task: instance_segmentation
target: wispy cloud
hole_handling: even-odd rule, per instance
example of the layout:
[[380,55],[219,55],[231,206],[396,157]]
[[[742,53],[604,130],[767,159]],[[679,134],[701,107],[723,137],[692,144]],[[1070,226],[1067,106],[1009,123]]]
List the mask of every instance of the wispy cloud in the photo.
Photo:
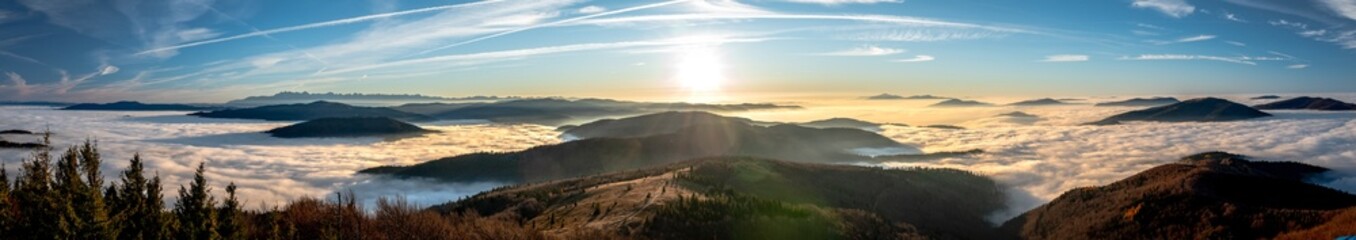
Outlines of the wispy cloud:
[[935,28],[933,29],[910,29],[879,31],[875,31],[853,34],[848,35],[840,38],[847,40],[860,41],[889,41],[912,42],[931,42],[961,40],[970,40],[1000,38],[1008,36],[1009,33],[989,31],[982,31],[959,29],[943,29]]
[[893,55],[905,52],[905,49],[885,48],[873,45],[864,45],[855,48],[831,52],[821,53],[814,55],[827,56],[882,56]]
[[605,7],[603,7],[595,5],[591,5],[589,6],[583,7],[577,10],[578,13],[585,14],[591,14],[603,12],[607,10]]
[[1249,22],[1245,20],[1233,13],[1229,12],[1226,11],[1221,14],[1220,15],[1227,20],[1238,22],[1246,23]]
[[851,4],[865,4],[888,3],[902,3],[904,0],[782,0],[782,1],[798,3],[806,3],[828,5]]
[[1327,6],[1331,11],[1338,14],[1351,20],[1356,20],[1356,0],[1320,0],[1323,4]]
[[1223,41],[1226,43],[1232,45],[1241,47],[1246,46],[1246,44],[1241,42],[1233,41]]
[[502,0],[487,0],[478,2],[437,6],[394,12],[376,14],[347,18],[301,25],[263,30],[242,34],[185,43],[177,45],[162,47],[148,50],[137,53],[139,55],[149,54],[186,48],[247,38],[264,36],[272,34],[343,25],[372,21],[413,14],[447,10],[450,9],[475,6],[504,1]]
[[928,55],[916,55],[915,57],[911,58],[904,59],[900,59],[892,60],[895,62],[925,62],[934,61],[936,58],[932,56]]
[[436,63],[451,63],[455,65],[467,65],[509,59],[516,59],[534,56],[572,52],[620,49],[642,47],[694,45],[709,45],[731,43],[739,43],[760,42],[770,40],[766,38],[752,38],[730,39],[718,37],[687,37],[645,41],[619,42],[578,44],[488,52],[448,55],[388,62],[363,66],[342,69],[326,72],[326,74],[335,74],[402,66]]
[[1290,65],[1285,68],[1290,69],[1302,69],[1307,68],[1310,66],[1306,64],[1293,64],[1295,65]]
[[416,56],[473,43],[491,39],[520,32],[546,27],[568,24],[574,22],[612,15],[647,9],[655,8],[677,4],[692,1],[690,0],[674,0],[625,8],[621,9],[597,13],[540,24],[531,25],[484,36],[439,47],[427,50],[414,54]]
[[1157,40],[1145,40],[1147,42],[1158,45],[1163,45],[1181,43],[1197,42],[1201,41],[1205,41],[1217,38],[1217,36],[1213,35],[1198,35],[1196,36],[1184,37],[1169,41]]
[[1045,56],[1047,57],[1040,62],[1081,62],[1090,60],[1090,56],[1086,55],[1063,54],[1065,55],[1055,55]]
[[1237,58],[1226,57],[1205,55],[1168,54],[1142,54],[1144,55],[1132,56],[1126,56],[1119,58],[1122,60],[1150,61],[1161,60],[1201,60],[1216,61],[1249,65],[1257,65],[1257,63]]
[[1172,17],[1177,18],[1181,18],[1191,14],[1195,11],[1195,7],[1189,4],[1184,0],[1136,0],[1130,5],[1135,8],[1147,8],[1155,10]]

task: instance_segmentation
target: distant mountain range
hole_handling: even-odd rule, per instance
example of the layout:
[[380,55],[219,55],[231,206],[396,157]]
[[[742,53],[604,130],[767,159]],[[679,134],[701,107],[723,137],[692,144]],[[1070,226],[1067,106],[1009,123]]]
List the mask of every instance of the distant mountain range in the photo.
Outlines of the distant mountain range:
[[670,111],[693,111],[732,112],[781,109],[798,109],[800,106],[770,104],[764,103],[722,104],[670,103],[635,102],[601,99],[582,99],[574,100],[551,98],[504,101],[491,103],[451,104],[438,103],[432,104],[411,104],[394,107],[394,109],[424,114],[446,120],[484,120],[503,123],[529,123],[545,125],[559,125],[584,122],[611,117],[630,116]]
[[1011,103],[1007,104],[1009,106],[1042,106],[1063,105],[1072,104],[1058,100],[1049,98],[1044,98],[1040,99],[1029,100]]
[[[1306,182],[1330,170],[1294,162],[1262,162],[1229,153],[1212,152],[1189,156],[1176,163],[1159,166],[1105,186],[1070,190],[1052,201],[1005,223],[1002,228],[1022,239],[1263,239],[1280,238],[1303,239],[1333,239],[1331,235],[1356,234],[1356,196]],[[1340,219],[1344,212],[1347,219]]]
[[[662,119],[652,116],[640,116],[632,118],[600,121],[569,129],[566,133],[583,139],[553,145],[541,146],[518,152],[470,154],[431,161],[413,166],[372,168],[363,171],[367,173],[390,174],[405,177],[424,177],[456,181],[536,182],[582,176],[614,171],[632,170],[663,165],[694,158],[731,155],[748,156],[805,162],[846,163],[876,161],[871,157],[851,153],[858,149],[897,149],[902,152],[920,152],[916,149],[871,132],[856,129],[840,128],[819,129],[783,124],[765,127],[752,125],[735,118],[719,119],[705,117],[707,113],[663,113],[655,115],[672,119]],[[648,123],[678,123],[686,119],[702,119],[688,125],[644,127]]]
[[1329,98],[1307,97],[1298,97],[1291,99],[1269,103],[1254,106],[1254,108],[1272,110],[1312,110],[1335,111],[1343,111],[1356,110],[1356,104],[1352,104]]
[[1040,117],[1038,116],[1024,112],[1019,111],[1016,111],[1012,112],[1005,113],[999,114],[995,116],[1005,117],[1026,118],[1036,118]]
[[386,117],[343,117],[339,118],[321,118],[270,130],[266,132],[275,137],[284,138],[309,138],[332,137],[378,137],[408,135],[416,135],[433,132],[408,123]]
[[1110,125],[1117,124],[1127,121],[1178,122],[1205,122],[1241,120],[1272,116],[1272,115],[1247,106],[1222,99],[1214,98],[1201,98],[1184,101],[1179,103],[1118,114],[1090,124],[1095,125]]
[[1180,100],[1170,97],[1156,97],[1154,98],[1136,98],[1120,101],[1098,103],[1093,106],[1101,107],[1144,107],[1159,106],[1179,103]]
[[948,100],[937,103],[929,106],[932,107],[979,107],[994,106],[994,104],[976,101],[965,100],[957,99],[948,99]]
[[360,107],[334,102],[317,101],[312,103],[300,104],[274,105],[251,108],[222,110],[193,113],[189,115],[211,118],[252,119],[274,121],[302,121],[325,118],[364,117],[383,117],[408,121],[432,121],[436,119],[424,115],[405,112],[383,107]]
[[521,99],[517,97],[477,96],[454,98],[413,94],[374,94],[352,93],[339,93],[282,92],[269,96],[253,96],[242,99],[228,101],[225,105],[234,106],[245,106],[243,107],[287,104],[308,103],[318,101],[341,102],[352,104],[379,102],[387,102],[387,105],[397,105],[402,103],[421,102],[466,101],[494,101],[516,99]]
[[1282,97],[1275,95],[1262,95],[1264,96],[1259,96],[1251,98],[1249,99],[1256,100],[1260,100],[1275,99],[1279,99]]
[[215,109],[219,109],[221,107],[199,106],[180,104],[147,104],[134,101],[122,101],[113,103],[99,104],[95,103],[75,104],[61,109],[64,110],[88,110],[111,111],[195,111]]
[[[814,128],[844,128],[857,129],[875,132],[882,131],[883,124],[876,123],[850,118],[830,118],[828,119],[824,119],[800,123],[796,123],[796,125]],[[903,125],[901,124],[890,124],[893,125]]]
[[921,95],[905,96],[883,93],[879,95],[869,96],[865,99],[874,100],[920,100],[943,99],[949,99],[949,98],[931,95]]

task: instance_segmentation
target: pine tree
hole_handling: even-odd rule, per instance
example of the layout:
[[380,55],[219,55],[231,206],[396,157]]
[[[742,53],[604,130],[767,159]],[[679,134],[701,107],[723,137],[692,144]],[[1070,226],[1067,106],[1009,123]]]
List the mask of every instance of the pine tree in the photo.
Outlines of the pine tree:
[[11,192],[7,171],[4,164],[0,162],[0,239],[13,239],[17,237],[10,235],[16,222],[12,213],[14,207],[10,196]]
[[169,239],[172,220],[163,212],[164,208],[161,180],[157,171],[157,173],[150,181],[146,183],[145,188],[144,208],[139,211],[147,217],[133,220],[139,222],[140,229],[139,230],[142,234],[142,239]]
[[[62,230],[60,226],[62,220],[58,214],[57,194],[52,187],[52,180],[50,148],[43,147],[35,150],[32,157],[22,164],[11,194],[13,202],[17,209],[16,223],[12,235],[20,239],[52,239],[57,237]],[[50,133],[45,133],[43,139],[44,146],[50,146]]]
[[200,163],[194,176],[193,180],[188,188],[181,186],[179,193],[179,199],[175,207],[174,212],[178,222],[178,228],[174,239],[187,240],[214,240],[220,238],[217,234],[215,217],[216,213],[214,199],[209,195],[210,190],[204,176],[204,164]]
[[79,175],[84,175],[83,185],[79,186],[74,196],[76,211],[81,220],[78,239],[110,239],[118,235],[110,224],[107,206],[103,198],[103,177],[100,170],[101,164],[101,156],[97,149],[97,145],[89,140],[78,148],[79,157]]
[[242,214],[239,202],[236,197],[236,191],[237,187],[232,181],[226,188],[227,198],[223,201],[222,206],[218,215],[218,226],[217,231],[220,235],[222,239],[229,239],[233,240],[240,239],[244,239],[244,225],[242,221]]
[[152,182],[148,181],[145,176],[142,160],[139,154],[133,156],[127,169],[122,172],[120,183],[116,187],[110,186],[111,192],[108,196],[111,211],[120,224],[119,239],[156,239],[161,236],[164,228],[163,224],[158,221],[161,217],[163,207],[162,202],[151,200],[153,193],[155,198],[159,199],[158,183],[154,187],[157,191],[151,192]]

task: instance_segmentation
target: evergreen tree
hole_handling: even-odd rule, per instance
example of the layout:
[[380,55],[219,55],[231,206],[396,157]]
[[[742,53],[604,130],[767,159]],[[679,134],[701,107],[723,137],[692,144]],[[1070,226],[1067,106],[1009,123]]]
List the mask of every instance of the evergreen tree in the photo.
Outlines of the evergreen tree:
[[141,214],[145,217],[132,220],[138,222],[139,230],[142,235],[142,239],[169,239],[172,227],[171,225],[172,221],[163,211],[164,205],[161,180],[158,173],[145,185],[144,208],[140,209]]
[[16,222],[12,213],[13,205],[10,195],[11,191],[6,169],[4,164],[0,162],[0,239],[12,239],[17,237],[10,235]]
[[97,145],[89,140],[78,148],[79,157],[79,171],[77,175],[84,175],[83,185],[79,186],[73,196],[77,214],[82,221],[78,224],[83,227],[78,229],[79,239],[111,239],[117,235],[109,219],[107,206],[104,201],[103,194],[104,187],[102,174],[100,170],[101,164],[101,156],[97,149]]
[[236,186],[232,181],[226,188],[227,198],[223,200],[222,206],[218,215],[218,232],[222,239],[229,239],[233,240],[240,239],[244,239],[244,227],[240,205],[236,197]]
[[108,199],[115,217],[120,224],[119,239],[157,239],[164,227],[155,220],[161,218],[163,203],[151,201],[151,194],[159,195],[158,190],[154,192],[149,191],[151,182],[146,179],[140,154],[133,156],[127,169],[122,172],[120,183],[116,187],[112,187]]
[[204,176],[204,164],[200,163],[197,169],[193,180],[188,188],[181,186],[178,199],[174,211],[178,224],[175,239],[186,240],[214,240],[219,238],[216,229],[216,212],[214,200],[209,194],[210,190]]
[[[43,147],[36,150],[31,158],[22,164],[11,194],[16,210],[16,223],[13,231],[9,233],[17,239],[51,239],[70,235],[62,235],[66,230],[61,227],[61,217],[59,213],[58,193],[53,189],[50,148]],[[50,133],[45,133],[43,139],[44,146],[50,146]]]

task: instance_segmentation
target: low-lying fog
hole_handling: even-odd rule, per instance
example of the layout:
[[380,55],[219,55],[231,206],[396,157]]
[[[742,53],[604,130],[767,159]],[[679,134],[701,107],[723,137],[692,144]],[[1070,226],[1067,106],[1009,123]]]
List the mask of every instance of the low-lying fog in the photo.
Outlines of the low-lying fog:
[[[1336,169],[1345,173],[1356,173],[1356,112],[1268,111],[1277,117],[1225,123],[1136,123],[1112,126],[1085,126],[1079,125],[1138,107],[1094,107],[1090,104],[1038,107],[929,108],[925,106],[942,100],[841,100],[795,100],[778,102],[802,105],[807,109],[740,113],[734,115],[766,121],[802,121],[839,117],[912,125],[949,124],[968,128],[960,130],[887,125],[881,134],[901,142],[922,147],[925,152],[983,149],[985,154],[923,162],[902,162],[883,164],[890,167],[917,166],[960,168],[980,172],[1012,187],[1013,211],[994,215],[998,219],[1009,217],[1043,203],[1072,188],[1105,184],[1193,153],[1218,150],[1253,156],[1264,160],[1295,161]],[[259,132],[290,123],[209,119],[182,116],[184,112],[74,112],[32,107],[0,107],[0,129],[50,130],[56,132],[57,146],[67,146],[87,138],[98,139],[105,158],[104,174],[112,179],[135,151],[147,159],[147,167],[166,178],[166,192],[172,192],[188,180],[197,162],[208,161],[208,176],[218,191],[230,180],[240,185],[242,197],[251,205],[276,203],[302,196],[318,196],[349,188],[367,200],[383,195],[403,195],[420,204],[442,203],[494,187],[499,183],[445,184],[415,180],[393,180],[353,174],[355,170],[382,165],[409,164],[476,151],[509,151],[560,141],[552,126],[485,124],[439,124],[423,126],[443,132],[422,137],[387,141],[375,138],[349,139],[275,139]],[[0,155],[12,175],[29,150],[0,150]],[[1356,191],[1356,178],[1345,177],[1321,183],[1348,191]],[[1039,116],[1035,118],[995,116],[1016,110]],[[1263,103],[1240,95],[1226,97],[1244,104]],[[1095,103],[1125,98],[1086,98],[1074,103]],[[978,99],[982,101],[1001,104],[1025,99]],[[1320,95],[1351,102],[1356,95]],[[4,139],[27,141],[35,137],[6,135]]]

